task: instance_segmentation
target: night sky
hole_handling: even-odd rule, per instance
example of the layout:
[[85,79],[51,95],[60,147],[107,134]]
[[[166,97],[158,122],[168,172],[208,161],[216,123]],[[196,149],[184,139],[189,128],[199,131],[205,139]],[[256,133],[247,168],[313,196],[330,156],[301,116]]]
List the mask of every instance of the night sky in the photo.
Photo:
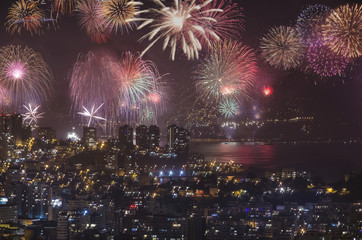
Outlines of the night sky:
[[[56,129],[59,137],[65,137],[65,133],[70,130],[69,120],[71,120],[71,104],[68,87],[69,81],[68,76],[79,53],[86,53],[91,50],[104,51],[118,54],[124,51],[130,51],[134,52],[141,51],[146,47],[147,41],[139,43],[138,39],[146,32],[142,31],[132,31],[128,34],[123,35],[119,33],[111,38],[106,44],[94,44],[79,26],[76,15],[63,16],[59,19],[57,29],[46,31],[40,36],[31,36],[25,32],[20,36],[16,34],[12,36],[6,32],[4,24],[8,9],[14,0],[2,0],[0,4],[0,46],[5,46],[10,44],[28,46],[41,54],[50,67],[54,76],[56,93],[46,109],[46,117],[40,122],[40,126],[49,126]],[[350,71],[349,78],[338,78],[319,80],[312,76],[306,75],[301,71],[285,71],[273,69],[259,57],[258,65],[263,77],[269,79],[274,89],[274,93],[269,100],[271,105],[278,104],[290,98],[297,97],[304,97],[312,99],[318,113],[325,119],[333,118],[348,122],[362,122],[362,76],[361,58]],[[300,12],[310,4],[321,3],[333,8],[346,3],[353,3],[358,1],[331,0],[327,1],[297,0],[240,0],[239,5],[244,8],[245,22],[245,30],[242,34],[242,41],[256,50],[259,55],[259,39],[274,25],[294,25]],[[180,54],[176,54],[176,61],[172,62],[169,58],[169,48],[162,52],[160,45],[156,45],[147,52],[144,58],[155,62],[161,74],[169,73],[166,78],[170,89],[188,89],[192,84],[190,77],[192,71],[198,61],[188,61]],[[170,96],[171,101],[168,107],[171,111],[177,106],[178,101],[174,90],[174,96]],[[152,4],[148,1],[144,1],[146,6]],[[317,81],[317,85],[313,82]]]

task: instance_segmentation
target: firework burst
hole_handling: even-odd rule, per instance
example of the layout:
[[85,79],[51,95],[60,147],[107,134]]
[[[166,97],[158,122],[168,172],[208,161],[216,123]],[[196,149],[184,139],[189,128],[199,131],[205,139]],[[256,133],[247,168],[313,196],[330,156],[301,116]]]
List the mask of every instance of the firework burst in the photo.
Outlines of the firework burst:
[[323,45],[323,42],[319,40],[316,40],[308,46],[306,58],[308,63],[308,69],[310,69],[316,74],[322,77],[330,77],[338,75],[339,76],[344,72],[348,65],[350,60],[349,58],[339,55],[331,51],[328,46]]
[[232,99],[226,98],[225,98],[220,102],[219,107],[219,111],[223,117],[224,116],[226,118],[232,118],[239,114],[239,107],[237,103],[237,102]]
[[8,93],[14,111],[25,102],[39,102],[47,100],[51,93],[52,89],[52,75],[48,66],[39,53],[34,52],[31,48],[11,45],[0,48],[0,84]]
[[260,46],[263,56],[269,64],[277,68],[280,68],[285,70],[297,67],[301,62],[304,55],[305,47],[299,34],[291,27],[279,26],[271,29],[261,40]]
[[170,55],[172,60],[174,61],[177,47],[180,43],[183,52],[187,57],[189,59],[198,59],[199,53],[202,49],[202,40],[210,44],[210,39],[207,37],[211,36],[217,40],[219,40],[219,36],[211,29],[204,29],[203,24],[210,25],[205,22],[210,22],[217,23],[217,20],[210,16],[205,16],[214,12],[222,12],[221,9],[204,8],[212,2],[212,0],[207,0],[200,4],[198,4],[194,1],[180,0],[175,0],[172,7],[167,7],[159,0],[154,1],[160,5],[161,10],[155,9],[148,10],[154,14],[155,18],[143,19],[145,21],[137,28],[140,29],[146,26],[150,26],[153,29],[139,40],[147,39],[151,42],[142,53],[141,56],[145,54],[155,43],[161,39],[163,39],[163,51],[170,45],[171,51]]
[[101,114],[106,117],[108,123],[122,120],[126,122],[140,120],[141,113],[144,109],[150,109],[155,117],[157,112],[161,111],[164,100],[164,95],[162,87],[159,81],[161,78],[155,65],[149,61],[143,61],[138,55],[134,55],[129,52],[123,53],[119,59],[118,59],[99,53],[90,52],[86,55],[80,55],[77,62],[74,66],[71,76],[70,86],[73,105],[73,109],[78,109],[84,106],[102,105],[103,107],[97,110]]
[[118,114],[118,92],[116,88],[117,83],[109,67],[113,61],[111,57],[105,54],[98,52],[90,52],[84,56],[83,54],[79,55],[78,59],[73,68],[70,78],[70,93],[73,103],[73,108],[78,109],[84,106],[91,106],[104,104],[103,108],[99,110],[101,114],[105,116],[109,120],[113,120],[117,118]]
[[149,124],[153,122],[155,115],[154,117],[154,112],[149,107],[145,107],[144,109],[140,111],[140,124]]
[[82,0],[77,3],[76,11],[78,14],[81,26],[86,32],[90,37],[92,41],[99,43],[105,42],[109,39],[111,34],[109,29],[106,25],[105,20],[102,14],[102,6],[100,0]]
[[103,104],[102,104],[97,107],[96,108],[94,104],[89,111],[85,106],[82,106],[82,107],[84,111],[82,112],[78,112],[78,114],[83,116],[89,119],[88,120],[87,126],[90,127],[92,122],[97,120],[106,121],[106,119],[97,115],[98,111],[102,108]]
[[203,60],[198,68],[194,73],[196,83],[196,87],[202,98],[208,101],[217,102],[226,96],[236,99],[244,98],[248,98],[250,88],[254,81],[256,70],[256,62],[254,53],[250,48],[240,43],[231,41],[227,41],[222,43],[220,42],[212,45],[210,55],[204,60]]
[[9,8],[9,12],[7,18],[6,27],[7,25],[7,31],[13,34],[16,32],[21,35],[22,30],[28,31],[31,35],[40,33],[40,29],[43,24],[44,15],[44,11],[38,7],[38,2],[36,1],[18,0]]
[[328,16],[325,22],[322,27],[322,32],[324,37],[324,41],[327,46],[334,52],[339,55],[352,58],[360,57],[362,54],[362,4],[355,4],[351,5],[347,4],[336,9]]
[[152,100],[153,93],[159,95],[159,91],[157,88],[157,81],[160,77],[160,76],[156,67],[152,62],[148,61],[144,61],[138,56],[134,55],[129,52],[125,52],[121,57],[120,60],[111,64],[113,76],[117,83],[117,87],[120,101],[121,101],[121,105],[127,109],[131,108],[134,106],[138,107],[144,103],[148,101],[150,96]]
[[102,3],[102,14],[105,19],[106,25],[115,32],[120,31],[122,34],[125,30],[127,32],[133,29],[136,25],[136,21],[138,17],[141,12],[138,6],[142,5],[142,2],[130,0],[104,0]]
[[37,124],[39,119],[43,118],[44,112],[38,113],[38,109],[40,108],[40,105],[37,106],[36,105],[34,109],[33,107],[29,102],[28,106],[24,105],[25,110],[26,108],[26,113],[21,115],[24,117],[23,121],[28,123],[28,125]]
[[321,30],[320,28],[323,23],[328,15],[330,14],[331,10],[330,8],[324,5],[319,4],[315,4],[315,5],[308,6],[307,8],[302,11],[297,20],[296,26],[297,32],[301,35],[305,42],[309,42],[317,36],[315,35],[320,35]]

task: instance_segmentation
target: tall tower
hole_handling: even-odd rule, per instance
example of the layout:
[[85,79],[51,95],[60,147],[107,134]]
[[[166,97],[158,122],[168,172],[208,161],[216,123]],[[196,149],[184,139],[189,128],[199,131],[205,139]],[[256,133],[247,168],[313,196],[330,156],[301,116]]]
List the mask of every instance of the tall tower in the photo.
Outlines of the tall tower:
[[83,138],[84,144],[88,146],[89,147],[94,147],[96,144],[97,139],[97,135],[96,128],[90,127],[84,127],[83,132]]
[[140,149],[147,149],[149,144],[147,143],[149,142],[148,131],[147,127],[145,125],[141,125],[136,128],[136,145],[139,146]]
[[17,144],[20,144],[22,140],[22,122],[23,120],[21,115],[19,114],[14,114],[12,115],[11,116],[11,133],[13,142]]
[[188,153],[189,151],[189,141],[190,137],[189,130],[179,127],[174,124],[174,125],[169,126],[167,130],[168,134],[168,144],[169,152],[182,153]]
[[159,127],[155,126],[156,125],[151,125],[148,130],[149,141],[149,145],[150,149],[155,150],[158,146],[159,148],[160,138],[160,131]]
[[133,128],[131,126],[127,125],[124,125],[119,127],[119,142],[120,146],[124,147],[133,146]]

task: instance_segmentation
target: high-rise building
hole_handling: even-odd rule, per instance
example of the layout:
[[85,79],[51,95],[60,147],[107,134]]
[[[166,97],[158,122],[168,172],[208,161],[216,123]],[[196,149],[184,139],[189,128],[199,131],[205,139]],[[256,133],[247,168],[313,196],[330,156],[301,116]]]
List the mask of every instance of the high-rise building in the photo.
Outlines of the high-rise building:
[[5,133],[0,132],[0,160],[6,160],[8,157],[8,142],[7,137]]
[[205,236],[206,224],[205,218],[202,217],[197,215],[193,215],[186,220],[186,239],[191,240],[198,240],[205,239],[204,234]]
[[132,146],[133,144],[133,128],[131,126],[127,125],[124,125],[119,127],[119,142],[120,146],[125,147]]
[[49,127],[41,127],[43,128],[39,128],[38,133],[38,138],[45,142],[50,142],[54,139],[56,139],[56,134],[55,130]]
[[8,222],[16,223],[18,219],[17,205],[5,205],[0,204],[0,224],[5,223],[10,223]]
[[190,137],[189,130],[179,127],[175,125],[172,125],[168,127],[168,148],[170,152],[174,152],[180,154],[188,153],[189,151],[189,141]]
[[59,214],[57,224],[57,240],[68,240],[69,234],[69,228],[68,223],[69,223],[68,219],[67,212],[62,212],[60,213]]
[[35,182],[28,186],[28,193],[29,195],[28,200],[29,202],[29,206],[28,210],[29,210],[28,216],[31,218],[48,218],[48,212],[52,197],[52,189],[49,185],[41,183]]
[[148,130],[149,140],[149,145],[150,149],[155,150],[158,146],[159,148],[160,138],[160,131],[159,127],[155,126],[156,125],[151,125]]
[[13,142],[17,144],[22,142],[22,134],[23,130],[22,125],[23,120],[21,115],[19,114],[15,114],[11,115],[11,127],[12,125],[11,134]]
[[10,116],[5,114],[4,114],[0,116],[0,132],[3,133],[10,133]]
[[17,144],[21,143],[22,137],[22,117],[20,114],[16,114],[10,115],[5,114],[0,116],[0,133],[1,133],[8,137],[12,142]]
[[145,125],[141,125],[136,128],[136,145],[141,149],[147,149],[149,145],[148,142],[149,142],[148,129]]
[[89,147],[94,147],[96,144],[97,139],[97,135],[96,128],[90,127],[84,127],[83,132],[83,138],[84,144],[88,146]]
[[24,142],[28,140],[32,137],[32,133],[31,126],[24,126],[22,130],[22,141],[24,141]]

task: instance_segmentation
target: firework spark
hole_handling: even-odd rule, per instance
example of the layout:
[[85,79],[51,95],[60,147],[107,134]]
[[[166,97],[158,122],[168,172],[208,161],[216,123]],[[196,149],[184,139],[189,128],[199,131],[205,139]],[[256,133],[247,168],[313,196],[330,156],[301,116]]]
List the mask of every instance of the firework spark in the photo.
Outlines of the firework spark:
[[308,64],[308,68],[312,70],[315,73],[322,77],[330,77],[338,75],[339,76],[344,72],[347,67],[349,63],[350,59],[337,54],[331,51],[328,46],[323,45],[323,41],[317,40],[310,44],[308,48],[306,57]]
[[115,32],[120,31],[122,34],[125,30],[127,32],[133,29],[136,25],[136,21],[138,17],[141,12],[138,6],[142,5],[142,2],[130,0],[104,0],[102,3],[102,14],[105,19],[106,25]]
[[105,121],[106,121],[106,119],[102,117],[96,115],[97,113],[103,105],[103,102],[101,105],[96,108],[94,104],[90,110],[89,111],[86,107],[82,106],[84,111],[82,112],[78,112],[78,114],[83,116],[89,119],[87,125],[89,128],[93,120],[94,121],[98,120]]
[[298,33],[291,27],[280,26],[272,28],[261,40],[261,44],[260,45],[263,56],[269,64],[277,68],[280,68],[285,70],[297,67],[301,62],[303,58],[304,54],[305,47]]
[[218,101],[226,96],[236,99],[248,97],[250,88],[254,81],[256,70],[256,62],[254,53],[250,48],[240,43],[231,41],[227,41],[222,43],[220,42],[212,45],[210,55],[204,60],[203,60],[198,68],[194,73],[196,82],[196,87],[202,98],[208,101],[218,102]]
[[26,108],[26,113],[21,115],[24,117],[23,121],[28,123],[28,125],[37,124],[39,119],[43,118],[43,116],[44,112],[38,113],[38,109],[40,108],[40,105],[37,106],[36,105],[34,109],[33,107],[29,102],[28,106],[24,105],[25,110]]
[[326,18],[330,14],[331,10],[330,8],[324,5],[319,4],[315,4],[307,7],[307,8],[302,11],[297,20],[296,26],[297,32],[301,35],[305,42],[309,42],[317,36],[315,35],[319,35],[321,31],[320,27],[321,27]]
[[9,12],[7,18],[6,26],[8,31],[13,35],[16,31],[19,35],[24,30],[29,31],[31,35],[40,33],[40,29],[43,24],[44,14],[43,10],[38,7],[38,2],[36,1],[19,0],[13,3],[9,9]]
[[355,4],[351,5],[347,4],[336,9],[328,16],[325,22],[322,27],[322,32],[324,37],[324,41],[326,45],[328,45],[331,50],[337,54],[345,57],[354,58],[362,56],[362,4]]
[[106,25],[105,20],[102,14],[102,6],[100,0],[82,0],[77,3],[76,11],[78,14],[81,26],[86,32],[90,37],[92,41],[99,43],[105,42],[109,39],[111,34],[109,29]]
[[11,45],[0,48],[0,84],[9,94],[12,106],[15,110],[26,102],[40,102],[48,99],[52,90],[52,75],[48,66],[39,53],[34,52],[31,48]]
[[209,35],[219,41],[219,36],[211,29],[206,30],[200,23],[212,22],[216,24],[217,20],[210,16],[205,16],[214,12],[222,12],[222,9],[204,8],[212,2],[212,0],[207,0],[200,4],[196,4],[196,1],[179,0],[175,0],[172,7],[167,7],[159,0],[154,1],[160,5],[161,9],[162,10],[154,9],[148,11],[154,13],[155,18],[143,19],[145,21],[137,28],[140,29],[148,25],[153,29],[139,40],[147,39],[151,42],[142,53],[141,56],[145,54],[158,40],[163,39],[163,50],[165,50],[169,45],[171,49],[170,57],[174,61],[177,47],[180,43],[183,52],[187,57],[189,59],[198,59],[199,53],[202,49],[201,40],[210,43]]
[[223,117],[224,116],[226,118],[232,118],[238,114],[239,112],[239,107],[237,103],[237,102],[232,99],[226,98],[225,98],[220,102],[219,107],[219,111]]

